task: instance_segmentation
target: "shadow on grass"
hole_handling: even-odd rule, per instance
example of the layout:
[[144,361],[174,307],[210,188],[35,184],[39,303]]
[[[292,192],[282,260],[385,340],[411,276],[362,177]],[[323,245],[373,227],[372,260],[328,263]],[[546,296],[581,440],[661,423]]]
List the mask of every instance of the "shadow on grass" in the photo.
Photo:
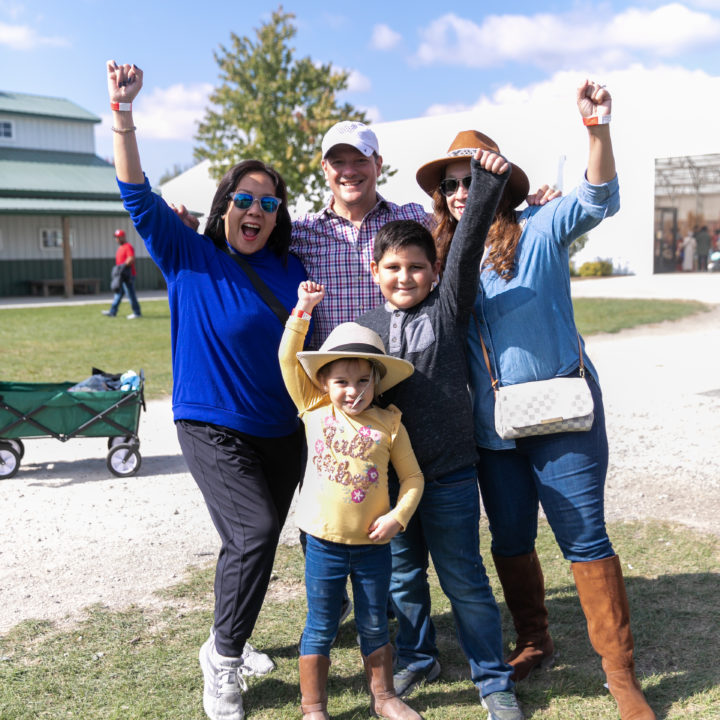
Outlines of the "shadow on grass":
[[[720,667],[716,660],[720,653],[720,634],[717,623],[720,592],[720,573],[665,575],[656,578],[628,577],[626,583],[631,612],[631,624],[634,636],[636,671],[649,702],[660,718],[664,718],[672,706],[720,686]],[[529,718],[536,711],[547,710],[555,700],[565,697],[607,698],[608,708],[615,705],[607,690],[599,656],[593,650],[588,639],[585,619],[573,584],[549,589],[547,595],[551,634],[555,643],[557,655],[553,668],[536,672],[518,686],[518,695]],[[470,683],[469,666],[458,645],[452,613],[433,614],[442,669],[441,683],[463,683],[462,689],[438,690],[435,684],[425,686],[414,696],[413,707],[418,711],[441,707],[449,701],[454,705],[478,705],[478,695]],[[336,645],[338,649],[359,651],[355,639],[355,622],[348,622],[341,628]],[[515,632],[501,594],[498,598],[503,618],[503,633],[506,640],[514,640]],[[360,673],[356,678],[360,688],[364,687],[364,679]],[[508,654],[512,645],[505,641],[505,649]],[[346,720],[354,715],[337,715]]]
[[[5,720],[25,720],[36,716],[32,707],[52,708],[51,718],[67,717],[70,712],[86,720],[140,718],[202,720],[202,680],[196,656],[212,621],[212,568],[204,568],[176,588],[161,611],[132,608],[118,613],[97,607],[69,630],[59,630],[51,623],[27,620],[0,638],[0,716]],[[625,562],[639,677],[658,718],[715,718],[720,701],[720,673],[716,659],[720,653],[720,635],[717,628],[717,598],[720,594],[716,539],[659,524],[632,524],[613,526]],[[545,568],[550,627],[559,654],[554,666],[519,684],[518,694],[528,720],[617,720],[616,704],[605,689],[600,661],[588,642],[586,626],[567,563],[562,559],[546,526],[541,525],[539,553]],[[294,592],[278,600],[266,600],[251,641],[274,657],[278,669],[270,676],[252,679],[245,700],[248,720],[295,720],[299,715],[297,644],[306,617],[303,595]],[[486,716],[469,677],[469,667],[457,643],[450,607],[431,569],[430,578],[442,673],[437,683],[421,687],[408,702],[428,720],[468,720]],[[342,625],[332,655],[328,688],[332,715],[337,720],[368,717],[369,703],[354,621]],[[274,570],[278,584],[299,584],[302,573],[302,555],[298,548],[280,548]],[[491,567],[489,571],[502,612],[504,637],[510,642],[515,634]]]

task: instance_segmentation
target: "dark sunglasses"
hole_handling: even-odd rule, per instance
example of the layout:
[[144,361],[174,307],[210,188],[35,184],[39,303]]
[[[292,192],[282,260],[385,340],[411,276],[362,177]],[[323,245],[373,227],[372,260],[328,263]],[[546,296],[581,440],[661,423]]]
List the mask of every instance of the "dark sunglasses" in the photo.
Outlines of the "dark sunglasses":
[[465,189],[469,190],[472,178],[470,175],[460,179],[452,178],[446,178],[441,181],[439,186],[442,194],[447,197],[454,195],[457,191],[461,183]]
[[268,196],[256,197],[251,194],[242,192],[234,193],[230,193],[228,196],[239,210],[248,210],[257,199],[262,210],[267,213],[271,214],[276,212],[282,201],[274,196]]

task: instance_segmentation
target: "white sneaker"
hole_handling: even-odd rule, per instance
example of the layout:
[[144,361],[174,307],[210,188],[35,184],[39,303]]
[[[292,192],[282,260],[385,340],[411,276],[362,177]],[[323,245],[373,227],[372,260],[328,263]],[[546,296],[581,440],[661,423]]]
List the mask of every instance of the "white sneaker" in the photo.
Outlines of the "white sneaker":
[[199,658],[204,678],[203,706],[206,714],[210,720],[244,720],[245,715],[242,700],[242,693],[247,690],[247,684],[243,675],[243,659],[222,656],[217,653],[214,644],[214,638],[212,634],[200,649]]
[[242,670],[243,674],[261,676],[268,674],[274,670],[276,666],[272,659],[265,653],[256,649],[247,641],[242,652],[243,669]]
[[101,313],[102,315],[110,317],[115,317],[115,315],[109,310],[102,310]]
[[142,317],[141,315],[137,315],[133,313],[132,313],[127,316],[128,321],[129,320],[136,319]]

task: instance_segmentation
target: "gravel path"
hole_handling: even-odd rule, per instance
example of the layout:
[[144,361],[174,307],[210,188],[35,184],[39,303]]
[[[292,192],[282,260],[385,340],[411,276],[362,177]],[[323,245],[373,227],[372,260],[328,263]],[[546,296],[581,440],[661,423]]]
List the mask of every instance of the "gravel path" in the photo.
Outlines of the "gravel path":
[[[188,566],[211,563],[219,546],[200,494],[187,471],[177,443],[168,401],[150,402],[140,425],[143,461],[140,476],[124,479],[109,477],[105,465],[105,439],[79,439],[63,444],[54,440],[29,440],[18,476],[0,482],[0,634],[27,617],[70,622],[88,605],[98,603],[119,608],[132,603],[149,606],[159,602],[152,592],[180,580]],[[720,476],[717,447],[720,436],[720,305],[710,311],[685,320],[589,338],[588,348],[600,374],[607,410],[611,455],[606,497],[608,520],[659,518],[720,535]],[[285,542],[294,542],[297,534],[290,520],[283,533]]]

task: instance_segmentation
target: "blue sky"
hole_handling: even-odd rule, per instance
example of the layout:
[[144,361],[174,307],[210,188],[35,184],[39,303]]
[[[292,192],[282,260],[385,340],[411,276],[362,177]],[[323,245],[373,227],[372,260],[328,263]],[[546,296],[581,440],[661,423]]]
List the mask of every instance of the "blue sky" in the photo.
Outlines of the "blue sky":
[[[698,85],[699,111],[719,114],[720,98],[715,94],[703,98],[703,85],[720,75],[720,0],[576,2],[487,1],[448,7],[425,0],[410,3],[368,0],[362,3],[330,3],[325,0],[285,0],[283,9],[296,15],[296,53],[349,70],[350,88],[343,99],[365,109],[374,121],[389,121],[467,108],[485,101],[500,102],[565,72],[602,77],[603,73],[622,71],[628,84],[650,72]],[[98,154],[107,157],[111,151],[104,64],[108,58],[135,63],[145,71],[145,87],[135,107],[143,164],[152,182],[175,164],[191,163],[194,123],[202,117],[208,95],[219,75],[212,52],[229,43],[230,32],[252,36],[256,27],[268,20],[277,2],[233,3],[150,0],[140,3],[110,3],[100,0],[0,0],[0,90],[65,97],[105,119],[96,132]],[[667,98],[649,98],[649,111],[660,111]]]

